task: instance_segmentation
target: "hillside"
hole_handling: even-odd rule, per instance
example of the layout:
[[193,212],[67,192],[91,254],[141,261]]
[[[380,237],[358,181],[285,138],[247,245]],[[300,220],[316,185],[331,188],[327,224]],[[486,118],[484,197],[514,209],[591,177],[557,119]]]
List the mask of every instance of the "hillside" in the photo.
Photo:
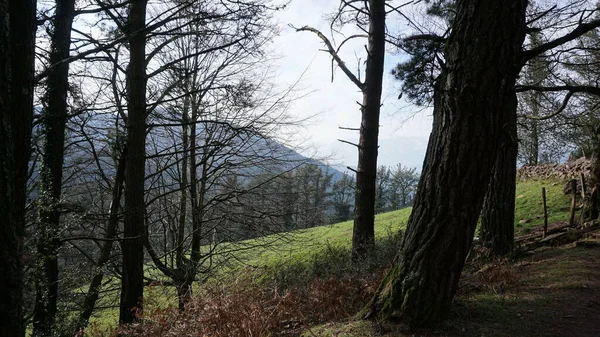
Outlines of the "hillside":
[[[238,315],[251,317],[269,315],[271,319],[285,321],[285,326],[276,328],[262,321],[263,325],[290,335],[297,335],[304,329],[313,326],[310,331],[316,335],[329,336],[347,329],[363,331],[364,326],[332,324],[315,328],[319,323],[343,321],[354,314],[369,298],[383,272],[393,259],[400,237],[396,234],[404,228],[410,214],[410,209],[376,215],[377,250],[369,259],[357,265],[349,261],[352,230],[351,221],[242,242],[238,245],[251,247],[238,253],[236,263],[196,292],[201,294],[199,300],[206,305],[216,305],[224,316],[219,316],[217,326]],[[568,245],[556,248],[542,247],[539,252],[528,252],[518,258],[501,262],[471,261],[466,269],[455,318],[448,320],[450,326],[441,327],[440,334],[427,332],[422,336],[488,336],[486,332],[513,320],[512,311],[524,315],[533,310],[532,317],[525,320],[533,332],[543,319],[538,314],[546,300],[552,302],[551,295],[543,289],[552,289],[558,300],[576,295],[563,293],[563,286],[579,285],[591,289],[596,279],[600,280],[592,262],[600,257],[600,248],[583,248]],[[536,232],[543,219],[541,188],[546,187],[549,220],[553,223],[566,220],[568,216],[569,197],[563,194],[563,183],[552,180],[527,180],[517,184],[515,225],[517,236]],[[152,304],[147,313],[165,315],[164,308],[175,305],[174,300],[166,298],[173,295],[172,289],[154,286],[149,288],[147,302]],[[92,325],[98,331],[114,325],[114,312],[105,310],[100,312]],[[257,307],[240,308],[233,299],[237,297],[256,297]],[[195,317],[213,317],[202,309],[196,308]],[[273,305],[274,299],[279,299],[277,312],[264,312]],[[138,336],[142,336],[152,330],[152,323],[148,323]],[[552,278],[560,275],[567,276],[555,283]],[[581,296],[592,298],[597,295],[583,292]],[[490,336],[516,336],[513,334],[490,334]],[[467,330],[453,331],[453,327],[460,326]],[[363,336],[362,331],[347,336]],[[581,316],[576,307],[573,315]],[[243,324],[259,324],[255,320]],[[378,332],[369,330],[369,334],[378,335]],[[251,310],[252,314],[239,310]],[[313,296],[317,302],[310,302]]]

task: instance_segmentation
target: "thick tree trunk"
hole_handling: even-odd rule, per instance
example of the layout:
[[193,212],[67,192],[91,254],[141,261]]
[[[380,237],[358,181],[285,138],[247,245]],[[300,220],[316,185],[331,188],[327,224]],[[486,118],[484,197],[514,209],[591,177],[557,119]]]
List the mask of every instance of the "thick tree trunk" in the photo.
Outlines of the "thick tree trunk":
[[437,84],[434,105],[434,123],[414,206],[398,257],[392,269],[384,279],[371,302],[362,313],[364,318],[388,319],[394,314],[411,327],[420,327],[443,319],[449,311],[473,236],[490,178],[491,170],[495,160],[503,113],[516,109],[515,81],[519,70],[518,60],[525,33],[525,16],[526,0],[487,0],[458,0],[457,13],[445,51],[446,64]]
[[23,240],[25,229],[25,210],[27,173],[30,156],[30,142],[33,113],[33,95],[34,55],[36,22],[35,18],[36,0],[0,0],[0,192],[0,244],[0,336],[21,337],[25,335],[22,306],[23,266]]
[[492,255],[498,256],[502,256],[512,251],[514,244],[515,187],[516,187],[516,165],[518,149],[517,140],[517,136],[516,111],[506,111],[506,117],[501,136],[500,144],[483,207],[481,223],[480,238],[484,245],[491,250]]
[[352,255],[354,259],[364,256],[374,244],[374,228],[376,181],[378,146],[378,137],[385,47],[385,0],[369,0],[370,16],[369,20],[368,54],[365,72],[365,81],[363,89],[363,100],[361,110],[361,116],[360,135],[358,147],[358,162],[356,174],[355,207],[352,248]]
[[123,188],[125,167],[126,162],[125,158],[126,149],[124,149],[119,159],[112,193],[112,199],[109,212],[109,217],[107,225],[105,237],[107,240],[103,245],[101,249],[100,256],[96,264],[97,274],[92,278],[85,298],[83,303],[81,312],[79,316],[78,330],[82,330],[86,328],[93,312],[100,293],[104,273],[103,269],[110,258],[110,255],[114,241],[112,241],[116,236],[118,224],[118,217]]
[[59,234],[60,230],[60,212],[57,208],[61,198],[64,151],[65,128],[67,117],[67,103],[69,63],[61,62],[69,56],[71,37],[71,28],[75,12],[74,0],[56,1],[56,11],[54,21],[54,28],[51,43],[50,63],[52,67],[48,73],[46,94],[45,95],[46,107],[42,114],[44,141],[40,174],[41,178],[41,189],[39,207],[39,214],[40,220],[36,227],[36,235],[37,257],[40,268],[39,275],[36,279],[36,298],[33,322],[33,336],[52,336],[54,328],[57,310],[58,284],[59,275],[58,258],[58,251],[61,245]]
[[144,192],[145,170],[146,101],[146,72],[145,51],[146,39],[144,31],[147,0],[133,0],[130,5],[129,18],[129,36],[130,59],[127,75],[128,107],[127,130],[127,146],[125,176],[125,190],[124,239],[122,243],[123,262],[122,283],[120,306],[120,323],[130,323],[137,319],[137,315],[142,309],[143,293],[144,231],[145,211]]

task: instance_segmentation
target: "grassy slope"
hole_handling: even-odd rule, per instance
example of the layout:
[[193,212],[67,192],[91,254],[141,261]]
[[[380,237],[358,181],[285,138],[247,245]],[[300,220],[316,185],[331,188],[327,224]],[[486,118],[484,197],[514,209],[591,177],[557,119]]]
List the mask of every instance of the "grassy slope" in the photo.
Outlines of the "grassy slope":
[[[252,266],[261,266],[280,263],[284,261],[292,260],[296,261],[309,259],[311,255],[316,254],[330,246],[341,247],[349,249],[351,245],[352,229],[352,220],[337,224],[313,228],[295,233],[267,248],[258,248],[247,251],[244,255],[245,262]],[[548,218],[549,222],[567,220],[570,198],[562,192],[564,184],[552,181],[532,180],[518,182],[516,190],[515,222],[516,234],[525,234],[533,227],[543,223],[543,210],[541,194],[542,187],[546,187]],[[377,215],[375,220],[376,228],[376,238],[380,240],[399,230],[404,228],[410,215],[410,208]],[[526,223],[519,223],[524,219]]]
[[[298,231],[284,235],[275,235],[254,240],[250,240],[237,245],[235,249],[245,246],[250,248],[240,251],[236,256],[239,260],[238,267],[249,266],[268,278],[271,274],[281,270],[292,261],[294,265],[311,264],[319,257],[333,252],[347,251],[351,248],[352,226],[352,220],[340,223]],[[517,234],[526,233],[534,226],[543,222],[542,213],[541,188],[546,186],[549,221],[566,220],[568,216],[566,209],[570,203],[569,198],[562,193],[563,184],[555,182],[532,180],[519,182],[517,186],[515,223]],[[411,208],[377,215],[375,220],[376,224],[376,239],[380,241],[403,229],[407,222]],[[146,288],[146,306],[175,306],[176,302],[173,289],[157,286]],[[91,323],[98,330],[106,330],[114,327],[118,318],[118,309],[99,310],[92,318]],[[112,303],[118,303],[118,294],[114,293],[115,299]],[[523,219],[530,220],[522,225],[519,221]],[[152,268],[147,268],[148,272],[153,272]],[[226,245],[223,249],[229,249]]]
[[[543,223],[542,187],[546,187],[547,202],[548,220],[550,223],[555,221],[568,220],[568,216],[570,204],[570,197],[562,192],[565,183],[561,182],[540,180],[530,180],[526,181],[521,181],[517,183],[516,191],[515,210],[515,227],[518,234],[526,234],[532,227]],[[527,223],[519,223],[522,219]]]
[[[351,245],[352,229],[352,220],[341,223],[313,228],[297,232],[266,248],[260,248],[252,249],[244,253],[243,260],[250,266],[261,266],[280,263],[282,261],[308,259],[312,255],[324,250],[329,246],[341,247],[349,249]],[[546,187],[548,216],[549,222],[567,220],[570,198],[562,192],[564,184],[552,181],[532,180],[518,182],[516,190],[515,223],[517,235],[526,233],[534,226],[543,223],[543,210],[541,194],[542,187]],[[399,230],[404,228],[410,215],[410,208],[377,215],[375,219],[376,238],[380,240]],[[526,219],[525,223],[519,222]]]

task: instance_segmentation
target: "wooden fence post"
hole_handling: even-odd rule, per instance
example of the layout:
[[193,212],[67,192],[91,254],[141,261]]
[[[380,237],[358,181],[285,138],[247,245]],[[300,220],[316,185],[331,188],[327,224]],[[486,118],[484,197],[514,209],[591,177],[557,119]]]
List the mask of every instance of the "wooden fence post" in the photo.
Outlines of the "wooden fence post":
[[582,172],[581,171],[580,175],[581,191],[582,199],[586,200],[587,189],[585,181],[584,173]]
[[576,207],[577,190],[577,183],[576,179],[571,179],[569,182],[571,191],[571,195],[572,199],[570,213],[569,222],[569,226],[574,226],[575,211]]

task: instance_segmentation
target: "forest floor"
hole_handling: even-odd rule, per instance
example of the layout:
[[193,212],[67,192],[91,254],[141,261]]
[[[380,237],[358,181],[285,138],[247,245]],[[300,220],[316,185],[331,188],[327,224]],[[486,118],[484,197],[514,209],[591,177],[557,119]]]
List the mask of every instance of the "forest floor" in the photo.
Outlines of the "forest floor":
[[[539,241],[520,248],[514,257],[487,263],[474,259],[468,263],[463,274],[458,295],[452,312],[445,322],[432,329],[411,332],[401,325],[390,323],[380,325],[363,321],[325,324],[305,331],[303,336],[363,337],[368,336],[401,337],[449,336],[464,337],[543,336],[600,336],[600,230],[595,227],[564,234],[562,239],[550,240],[549,245],[539,245]],[[539,227],[533,227],[531,233],[542,231]]]

